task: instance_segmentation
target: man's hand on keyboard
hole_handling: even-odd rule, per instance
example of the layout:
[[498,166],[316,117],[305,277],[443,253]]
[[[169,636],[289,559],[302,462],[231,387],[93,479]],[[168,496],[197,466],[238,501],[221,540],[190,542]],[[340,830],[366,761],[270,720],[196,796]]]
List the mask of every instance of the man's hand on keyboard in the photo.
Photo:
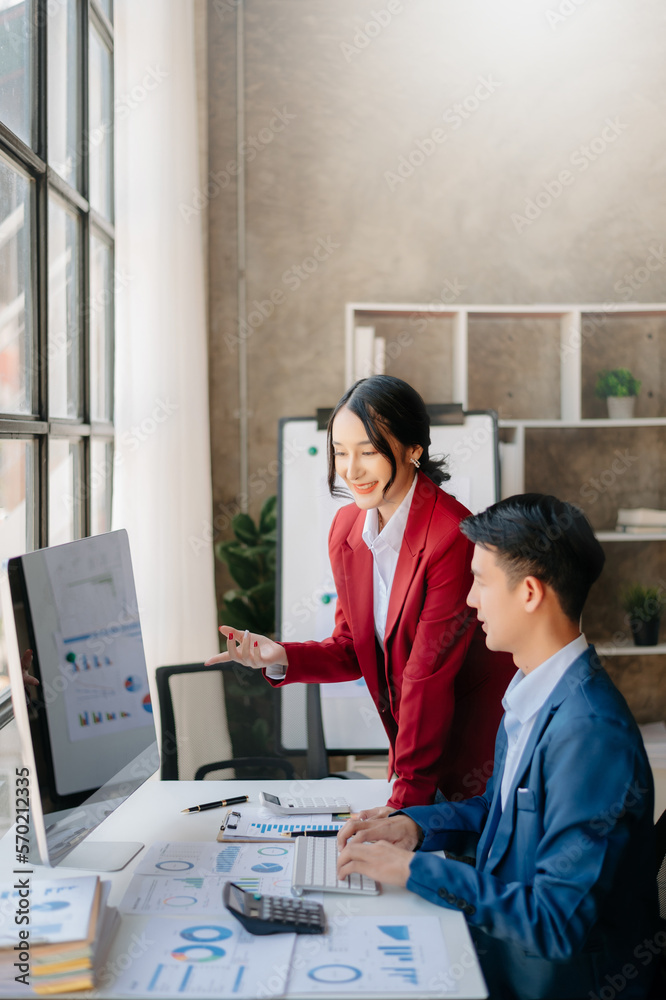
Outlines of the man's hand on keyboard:
[[376,819],[362,820],[358,818],[350,819],[341,829],[338,834],[338,845],[341,852],[352,836],[356,843],[375,841],[384,841],[407,851],[412,851],[418,846],[420,829],[416,822],[405,815]]
[[411,861],[413,854],[392,844],[382,841],[371,843],[357,841],[355,837],[350,841],[338,857],[338,878],[342,879],[355,873],[367,876],[379,882],[404,887],[408,881]]
[[363,810],[353,814],[353,818],[361,820],[374,820],[387,817],[396,811],[392,806],[383,806]]

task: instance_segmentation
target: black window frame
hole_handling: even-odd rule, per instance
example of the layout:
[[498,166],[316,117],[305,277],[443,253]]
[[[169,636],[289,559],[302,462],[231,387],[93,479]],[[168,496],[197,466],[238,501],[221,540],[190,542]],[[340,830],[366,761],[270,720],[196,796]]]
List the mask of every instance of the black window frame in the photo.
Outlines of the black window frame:
[[[91,534],[91,448],[93,439],[114,444],[114,423],[113,374],[110,379],[109,420],[92,420],[90,359],[91,293],[90,247],[93,236],[111,248],[108,363],[113,373],[114,355],[114,295],[115,249],[113,153],[114,131],[113,26],[98,0],[76,0],[77,32],[76,73],[77,154],[80,158],[80,189],[69,184],[48,164],[47,129],[48,87],[47,56],[49,0],[33,0],[30,25],[31,117],[31,145],[26,144],[0,120],[0,151],[11,167],[31,180],[30,244],[31,260],[31,284],[28,290],[32,320],[31,366],[32,372],[32,416],[0,412],[0,440],[19,439],[33,442],[34,466],[32,470],[34,485],[32,510],[26,510],[29,536],[35,549],[49,545],[49,443],[55,439],[80,442],[80,476],[74,488],[75,538]],[[50,193],[55,194],[76,217],[80,243],[77,266],[80,399],[80,417],[67,420],[49,415],[48,289],[48,222]],[[110,156],[111,220],[106,219],[90,205],[88,130],[89,96],[89,33],[93,27],[110,53],[111,77],[110,120],[109,127]],[[5,716],[9,690],[0,690],[0,717]],[[112,467],[108,487],[112,490]]]

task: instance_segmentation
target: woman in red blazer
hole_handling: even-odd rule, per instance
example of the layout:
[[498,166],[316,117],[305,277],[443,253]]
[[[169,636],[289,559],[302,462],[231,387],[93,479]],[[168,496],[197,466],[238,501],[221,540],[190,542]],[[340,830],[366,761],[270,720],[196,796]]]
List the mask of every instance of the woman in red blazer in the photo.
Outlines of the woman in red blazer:
[[337,593],[336,624],[331,638],[318,642],[278,644],[265,637],[220,626],[230,651],[211,658],[208,663],[230,660],[265,670],[271,683],[331,682],[365,678],[389,738],[389,776],[397,775],[388,805],[395,808],[432,803],[439,792],[455,800],[481,793],[492,769],[495,735],[502,713],[501,699],[516,669],[510,655],[488,651],[481,627],[465,600],[473,582],[470,568],[473,546],[459,531],[459,523],[470,512],[438,486],[449,477],[442,461],[429,457],[429,419],[422,398],[406,383],[390,376],[376,376],[357,382],[341,399],[328,422],[329,487],[337,493],[336,476],[349,488],[355,502],[337,512],[329,534],[329,552]]

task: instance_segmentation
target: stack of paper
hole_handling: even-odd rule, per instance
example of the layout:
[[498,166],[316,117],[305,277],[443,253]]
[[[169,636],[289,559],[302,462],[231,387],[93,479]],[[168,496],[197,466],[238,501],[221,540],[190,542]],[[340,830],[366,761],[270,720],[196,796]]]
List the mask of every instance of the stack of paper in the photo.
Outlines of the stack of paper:
[[0,885],[0,994],[14,996],[32,994],[68,993],[94,987],[94,970],[103,960],[117,926],[118,916],[116,909],[106,905],[111,883],[101,883],[98,876],[43,881],[17,875],[14,883]]
[[632,509],[620,508],[618,511],[616,531],[630,534],[666,533],[666,510],[641,507]]

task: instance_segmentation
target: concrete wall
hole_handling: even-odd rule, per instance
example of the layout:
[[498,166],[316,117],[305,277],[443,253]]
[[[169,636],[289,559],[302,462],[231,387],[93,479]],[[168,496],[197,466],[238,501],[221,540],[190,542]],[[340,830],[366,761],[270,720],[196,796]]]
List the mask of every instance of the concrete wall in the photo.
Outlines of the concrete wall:
[[[282,416],[308,414],[337,400],[344,386],[344,306],[347,301],[499,303],[660,301],[666,299],[664,166],[666,70],[663,47],[666,8],[661,0],[502,0],[300,0],[245,0],[245,135],[252,143],[243,162],[246,177],[247,309],[265,311],[246,341],[248,356],[250,509],[254,512],[276,485],[269,466],[275,456],[277,420]],[[209,185],[203,209],[209,213],[212,440],[216,529],[224,536],[239,494],[236,178],[236,0],[209,0]],[[439,393],[425,344],[415,341],[391,370],[421,387],[428,401],[448,398],[450,380],[443,371]],[[318,246],[320,260],[310,274],[301,267]],[[549,364],[544,366],[544,399],[553,395]],[[586,340],[586,364],[596,348]],[[654,375],[663,391],[666,371]],[[663,346],[654,352],[655,364],[664,356]]]

